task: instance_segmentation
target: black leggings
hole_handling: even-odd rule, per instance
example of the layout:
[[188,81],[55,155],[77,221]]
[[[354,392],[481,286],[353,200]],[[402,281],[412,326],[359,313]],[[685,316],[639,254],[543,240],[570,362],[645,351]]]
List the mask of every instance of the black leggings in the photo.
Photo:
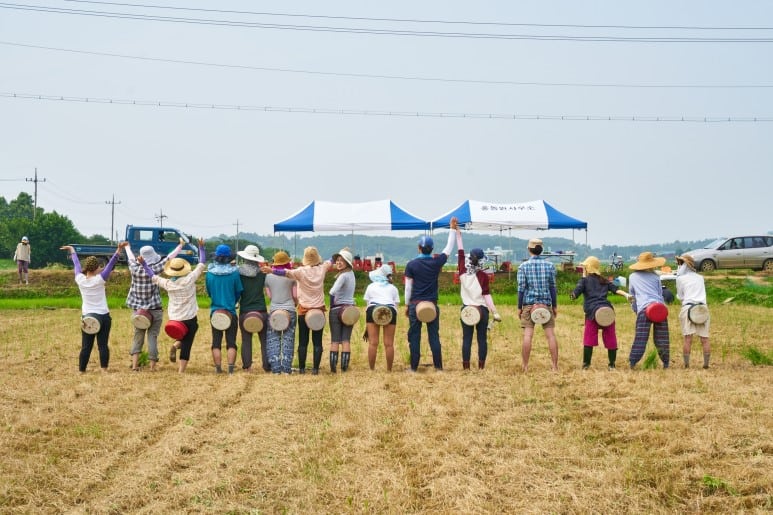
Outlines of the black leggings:
[[88,364],[95,340],[96,338],[99,354],[100,368],[108,368],[110,354],[108,344],[109,336],[111,328],[111,317],[108,312],[107,314],[89,314],[99,320],[100,324],[100,329],[98,333],[94,334],[88,334],[82,331],[82,346],[79,357],[79,368],[80,372],[85,372]]
[[323,334],[324,329],[311,331],[305,320],[305,315],[298,316],[298,333],[299,337],[298,350],[298,360],[300,369],[305,369],[307,350],[310,334],[313,347],[313,368],[318,370],[321,362]]

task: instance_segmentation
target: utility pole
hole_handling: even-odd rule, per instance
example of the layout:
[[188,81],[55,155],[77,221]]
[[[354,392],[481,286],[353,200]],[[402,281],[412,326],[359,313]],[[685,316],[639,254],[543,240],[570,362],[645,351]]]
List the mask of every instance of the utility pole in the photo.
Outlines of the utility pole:
[[238,252],[239,248],[239,220],[237,219],[236,223],[232,225],[236,225],[236,230],[235,247],[234,252]]
[[120,201],[116,202],[115,200],[114,193],[112,196],[112,200],[110,201],[105,201],[106,204],[110,204],[111,206],[111,225],[110,238],[111,244],[115,242],[113,241],[114,227],[114,219],[115,205],[121,203]]
[[34,178],[26,178],[25,181],[34,183],[34,198],[33,219],[33,223],[35,220],[37,208],[37,188],[38,182],[45,182],[46,180],[45,178],[41,179],[38,179],[37,172],[37,168],[35,168]]
[[163,229],[163,225],[164,219],[168,217],[167,215],[164,215],[162,210],[160,210],[160,213],[154,217],[159,221],[159,222],[161,229]]

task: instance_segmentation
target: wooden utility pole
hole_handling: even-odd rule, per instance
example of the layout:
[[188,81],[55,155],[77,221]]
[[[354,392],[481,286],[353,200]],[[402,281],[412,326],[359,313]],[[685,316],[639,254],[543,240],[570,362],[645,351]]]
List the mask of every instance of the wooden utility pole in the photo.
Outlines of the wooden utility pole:
[[34,178],[25,178],[26,182],[34,182],[34,198],[33,219],[33,223],[35,220],[37,208],[37,196],[38,198],[37,188],[38,182],[45,182],[46,180],[45,178],[41,179],[38,179],[37,168],[35,168]]
[[111,206],[111,222],[110,243],[114,243],[113,237],[114,231],[114,219],[115,205],[121,203],[120,201],[116,202],[115,200],[114,193],[112,196],[112,200],[110,201],[105,201],[106,204],[110,204]]
[[159,221],[160,227],[163,231],[163,227],[164,219],[168,217],[168,216],[163,214],[163,210],[160,210],[160,213],[154,217]]

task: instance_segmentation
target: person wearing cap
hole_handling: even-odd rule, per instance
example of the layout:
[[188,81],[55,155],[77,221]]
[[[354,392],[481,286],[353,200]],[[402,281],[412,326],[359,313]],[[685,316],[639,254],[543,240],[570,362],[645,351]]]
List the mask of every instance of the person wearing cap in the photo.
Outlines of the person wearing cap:
[[238,256],[244,260],[239,266],[239,275],[243,289],[239,301],[240,323],[242,342],[241,350],[242,366],[244,371],[251,372],[253,363],[253,333],[244,330],[243,321],[247,313],[258,312],[264,325],[258,333],[261,353],[261,361],[262,369],[266,372],[270,372],[271,368],[268,360],[266,347],[267,323],[267,306],[264,292],[266,275],[260,270],[260,266],[265,263],[265,259],[260,253],[260,249],[255,245],[248,245],[241,251],[237,252]]
[[98,348],[100,365],[102,372],[107,372],[109,364],[110,353],[108,345],[112,321],[106,297],[105,284],[112,272],[122,249],[128,247],[128,242],[120,242],[104,269],[97,257],[89,256],[85,259],[82,268],[76,250],[70,245],[63,246],[59,249],[68,251],[74,265],[75,281],[80,291],[82,298],[82,315],[88,315],[97,319],[100,325],[99,331],[95,334],[90,334],[82,330],[82,344],[79,356],[79,370],[82,374],[86,371],[95,340]]
[[28,277],[29,269],[29,265],[31,258],[31,249],[28,238],[27,236],[23,236],[17,245],[13,259],[17,264],[17,268],[19,279],[19,284],[29,284]]
[[316,247],[309,246],[304,249],[301,267],[294,269],[271,267],[263,267],[264,272],[287,276],[297,282],[298,305],[297,309],[298,331],[298,352],[299,374],[305,374],[307,350],[310,338],[313,346],[313,360],[312,375],[318,375],[321,362],[323,349],[322,345],[324,329],[311,330],[306,323],[305,314],[312,309],[326,311],[324,295],[324,277],[333,266],[333,260],[323,261]]
[[[193,342],[198,329],[197,313],[199,309],[197,301],[197,281],[206,269],[206,257],[204,245],[204,239],[198,239],[199,262],[193,270],[190,263],[182,258],[176,257],[167,261],[162,272],[168,277],[159,276],[150,268],[141,255],[136,257],[153,283],[167,291],[169,299],[167,310],[169,320],[183,324],[185,328],[185,334],[172,344],[170,352],[170,361],[178,363],[178,373],[184,373],[189,361]],[[179,361],[175,352],[180,349]]]
[[[131,282],[125,305],[134,310],[142,309],[149,311],[152,317],[152,322],[146,330],[135,326],[130,354],[132,362],[132,370],[139,371],[139,357],[147,335],[149,365],[151,372],[155,370],[158,359],[158,337],[160,333],[163,321],[162,301],[159,288],[145,272],[143,267],[136,259],[130,246],[127,245],[125,249],[131,278]],[[182,249],[185,240],[180,239],[178,246],[169,254],[163,258],[157,254],[154,248],[148,245],[140,248],[140,255],[155,274],[161,273],[167,261],[176,257]]]
[[665,258],[655,256],[652,252],[644,251],[638,257],[637,262],[628,267],[635,272],[630,274],[628,281],[629,291],[632,296],[632,309],[637,315],[636,319],[635,334],[629,357],[630,368],[633,369],[643,357],[650,332],[650,327],[653,327],[653,338],[655,346],[664,368],[669,368],[670,352],[669,347],[670,343],[667,318],[659,322],[652,322],[647,315],[648,306],[658,303],[665,307],[660,278],[655,271],[665,263]]
[[211,326],[212,341],[211,352],[216,373],[222,373],[222,340],[225,335],[228,369],[228,373],[233,375],[237,351],[236,341],[238,326],[238,318],[236,310],[236,305],[240,298],[243,288],[238,267],[232,264],[233,257],[230,246],[223,244],[216,246],[214,262],[209,264],[205,281],[206,290],[211,300],[210,305],[210,317],[218,310],[226,310],[230,315],[230,325],[224,331]]
[[[270,301],[269,314],[279,310],[285,310],[289,315],[288,327],[282,331],[278,331],[268,324],[266,339],[267,357],[272,374],[291,374],[294,349],[295,331],[297,319],[296,307],[297,299],[296,281],[285,276],[268,273],[265,278],[265,289]],[[292,263],[288,254],[283,251],[278,251],[273,255],[271,267],[277,269],[292,269]]]
[[549,320],[542,325],[546,336],[551,359],[552,371],[558,372],[558,346],[555,334],[555,320],[557,313],[556,271],[554,265],[541,255],[543,251],[543,241],[537,238],[529,240],[527,247],[530,258],[519,266],[517,272],[518,294],[518,309],[520,324],[524,331],[522,347],[522,370],[527,373],[535,325],[531,317],[532,310],[538,305],[546,305],[551,307],[552,315]]
[[474,248],[465,256],[461,232],[458,227],[458,220],[454,216],[450,222],[451,228],[456,234],[458,260],[457,265],[463,309],[467,306],[476,306],[480,313],[480,319],[475,326],[470,326],[461,321],[462,335],[462,364],[464,370],[470,370],[470,363],[473,333],[477,334],[478,352],[478,369],[484,369],[488,350],[487,339],[490,313],[494,321],[501,322],[502,318],[498,313],[494,304],[489,288],[489,275],[484,269],[486,257],[482,248]]
[[383,334],[387,371],[391,371],[394,359],[394,341],[397,319],[397,308],[400,304],[399,290],[392,283],[393,272],[391,266],[387,264],[369,272],[371,283],[367,287],[364,294],[364,300],[367,306],[366,311],[366,332],[368,344],[368,359],[370,370],[374,370],[379,343],[379,326],[375,321],[373,315],[374,310],[380,306],[387,306],[391,312],[391,321],[383,327]]
[[601,262],[596,256],[588,256],[581,264],[583,268],[583,276],[577,283],[575,288],[569,295],[572,300],[584,295],[583,307],[585,315],[585,320],[583,340],[583,360],[582,369],[587,370],[590,366],[594,347],[598,346],[598,333],[601,329],[603,343],[608,353],[608,369],[613,370],[616,366],[616,358],[618,346],[614,321],[606,327],[601,327],[597,322],[595,316],[597,309],[604,307],[614,309],[607,297],[609,293],[617,294],[629,299],[630,295],[621,289],[613,282],[601,275]]
[[354,294],[356,283],[353,267],[353,256],[347,247],[332,255],[337,272],[334,283],[329,291],[330,305],[329,322],[331,334],[331,343],[329,355],[330,371],[335,374],[339,355],[339,345],[341,349],[341,371],[346,372],[349,366],[351,351],[350,342],[353,327],[343,323],[340,316],[345,308],[355,305]]
[[703,353],[703,368],[708,370],[710,358],[709,327],[711,322],[708,317],[705,322],[698,324],[694,323],[688,315],[691,307],[695,305],[706,305],[707,301],[704,278],[697,272],[693,257],[689,255],[676,256],[676,261],[679,266],[677,270],[676,284],[677,296],[682,305],[679,314],[679,319],[683,337],[683,353],[684,367],[689,369],[693,335],[697,335],[701,341]]
[[410,355],[410,371],[417,372],[420,360],[420,349],[422,322],[418,319],[416,311],[417,304],[423,301],[428,301],[434,304],[437,315],[431,322],[427,323],[427,333],[435,370],[439,371],[443,369],[442,351],[439,330],[440,313],[437,305],[438,297],[438,283],[439,275],[447,261],[452,251],[457,231],[450,230],[448,234],[448,240],[446,246],[440,254],[433,256],[432,252],[434,247],[433,239],[427,235],[422,236],[418,242],[418,256],[408,262],[404,271],[406,314],[409,320],[408,336]]

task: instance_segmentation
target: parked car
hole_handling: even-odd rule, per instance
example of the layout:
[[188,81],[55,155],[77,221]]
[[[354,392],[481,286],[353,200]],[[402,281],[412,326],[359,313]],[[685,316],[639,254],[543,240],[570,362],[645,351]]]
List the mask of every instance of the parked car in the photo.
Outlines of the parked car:
[[698,268],[702,271],[712,271],[716,269],[749,268],[773,272],[773,235],[758,235],[756,236],[743,236],[719,239],[707,244],[704,248],[690,251],[684,254],[692,256]]

